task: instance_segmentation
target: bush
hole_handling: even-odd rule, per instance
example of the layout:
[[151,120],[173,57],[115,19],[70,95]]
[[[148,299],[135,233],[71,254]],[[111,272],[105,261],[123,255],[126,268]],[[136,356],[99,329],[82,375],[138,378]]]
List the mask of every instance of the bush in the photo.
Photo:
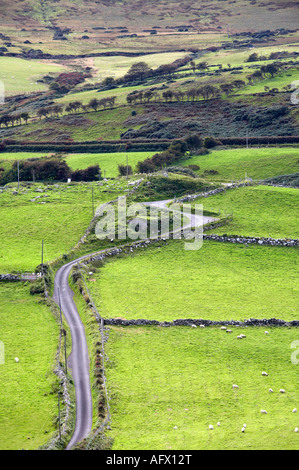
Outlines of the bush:
[[118,167],[119,175],[121,176],[132,175],[133,173],[132,168],[129,164],[128,166],[126,165],[119,164]]

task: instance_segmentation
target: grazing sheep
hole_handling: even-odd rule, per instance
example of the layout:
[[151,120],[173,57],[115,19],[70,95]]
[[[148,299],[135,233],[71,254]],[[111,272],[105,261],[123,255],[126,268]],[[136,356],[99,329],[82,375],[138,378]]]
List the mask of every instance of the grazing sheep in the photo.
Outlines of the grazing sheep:
[[232,330],[228,329],[225,331],[228,333],[232,333]]
[[280,389],[280,393],[285,393],[285,390],[284,389]]
[[232,387],[234,389],[239,389],[239,386],[235,384],[233,384]]
[[242,430],[243,434],[245,431],[245,427],[243,427]]
[[243,427],[246,428],[248,426],[245,424],[243,424]]
[[263,414],[267,414],[267,411],[265,410],[261,410],[262,415]]
[[242,336],[238,335],[240,336],[237,336],[237,339],[242,339]]
[[198,327],[194,324],[192,324],[191,326],[192,328],[196,328]]
[[246,338],[246,335],[242,334],[239,336],[242,338]]
[[297,433],[298,431],[298,427],[296,427],[294,431]]
[[273,392],[273,389],[271,388],[270,387],[269,392]]
[[201,324],[200,323],[200,328],[205,328],[205,325]]
[[19,363],[17,362],[19,362],[19,358],[16,357],[15,360],[15,362]]
[[225,330],[228,329],[224,326],[223,325],[220,329],[223,330]]
[[268,373],[264,372],[262,372],[262,376],[268,376]]
[[174,426],[174,429],[177,429],[177,426]]
[[269,334],[269,332],[267,331],[265,331],[265,334]]
[[209,425],[209,429],[212,430],[215,428],[211,425]]
[[217,426],[220,426],[220,422],[219,423],[218,421]]
[[297,411],[297,409],[295,407],[292,411],[292,413],[296,413]]

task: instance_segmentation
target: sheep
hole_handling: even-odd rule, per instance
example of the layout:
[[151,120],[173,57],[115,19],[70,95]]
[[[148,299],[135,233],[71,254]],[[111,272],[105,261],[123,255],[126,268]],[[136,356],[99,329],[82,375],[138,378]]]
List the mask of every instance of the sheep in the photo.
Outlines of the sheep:
[[235,384],[233,384],[232,387],[234,389],[239,389],[239,386]]
[[280,389],[280,393],[285,393],[285,390],[284,389]]
[[232,333],[232,330],[228,329],[225,331],[228,333]]
[[298,427],[296,427],[294,431],[297,433],[298,433]]
[[16,363],[19,363],[19,358],[16,357],[15,360]]
[[209,425],[209,429],[212,430],[214,429],[213,425]]
[[262,415],[263,414],[267,414],[267,411],[265,410],[261,410]]
[[242,430],[243,434],[245,431],[245,427],[243,427]]
[[217,424],[218,428],[220,426],[220,422],[218,422]]
[[191,326],[192,328],[196,328],[198,327],[194,324],[192,324]]
[[245,424],[243,424],[243,427],[246,428],[248,426]]
[[271,392],[272,394],[273,390],[272,387],[271,389],[270,387],[269,392]]
[[297,409],[295,407],[292,411],[292,413],[296,413],[297,411]]
[[264,331],[266,332],[264,333],[268,335],[270,333],[268,331]]
[[240,336],[237,336],[237,339],[242,339],[242,336],[238,335]]
[[246,338],[246,335],[242,334],[239,336],[242,338]]
[[200,328],[205,328],[205,325],[201,324],[200,323]]
[[262,376],[268,376],[268,373],[264,372],[262,372]]
[[228,329],[224,326],[223,325],[220,329],[223,330],[225,330]]

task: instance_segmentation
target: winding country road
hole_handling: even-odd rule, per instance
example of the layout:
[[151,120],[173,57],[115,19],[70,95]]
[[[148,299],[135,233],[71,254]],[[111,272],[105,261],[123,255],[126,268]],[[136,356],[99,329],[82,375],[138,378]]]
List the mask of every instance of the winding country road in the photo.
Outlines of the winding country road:
[[[70,450],[79,442],[88,436],[92,428],[93,412],[89,369],[90,365],[85,330],[73,298],[74,294],[69,285],[68,281],[72,267],[80,261],[90,257],[92,253],[84,256],[66,264],[59,269],[55,275],[53,299],[58,306],[60,306],[71,331],[72,345],[72,351],[68,360],[69,367],[71,368],[76,394],[76,423],[74,433],[66,449]],[[206,224],[216,219],[209,217],[203,217],[203,220],[194,216],[186,215],[189,219],[189,223],[182,227],[183,229],[200,223]],[[144,204],[159,207],[167,210],[167,204],[172,200],[165,200],[163,201],[156,201]],[[109,250],[103,250],[96,253],[103,253]]]

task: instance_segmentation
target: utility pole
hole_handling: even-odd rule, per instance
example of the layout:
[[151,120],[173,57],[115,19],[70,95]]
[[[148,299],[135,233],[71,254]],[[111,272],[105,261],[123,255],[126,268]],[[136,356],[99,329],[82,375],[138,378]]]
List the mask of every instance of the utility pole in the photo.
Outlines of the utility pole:
[[63,330],[64,337],[64,341],[65,357],[65,370],[66,376],[68,371],[67,364],[67,351],[66,336],[66,330]]
[[18,160],[17,165],[18,179],[18,189],[19,191],[20,177],[19,162]]
[[62,316],[61,303],[60,294],[60,290],[58,286],[58,293],[59,303],[60,315],[61,329],[62,327]]
[[94,211],[94,190],[92,186],[92,206],[93,218],[95,214]]
[[42,252],[41,259],[42,273],[43,273],[44,264],[43,261],[44,255],[43,257],[44,253],[44,240],[42,240]]
[[128,178],[128,155],[126,155],[126,159],[127,173],[127,180]]

